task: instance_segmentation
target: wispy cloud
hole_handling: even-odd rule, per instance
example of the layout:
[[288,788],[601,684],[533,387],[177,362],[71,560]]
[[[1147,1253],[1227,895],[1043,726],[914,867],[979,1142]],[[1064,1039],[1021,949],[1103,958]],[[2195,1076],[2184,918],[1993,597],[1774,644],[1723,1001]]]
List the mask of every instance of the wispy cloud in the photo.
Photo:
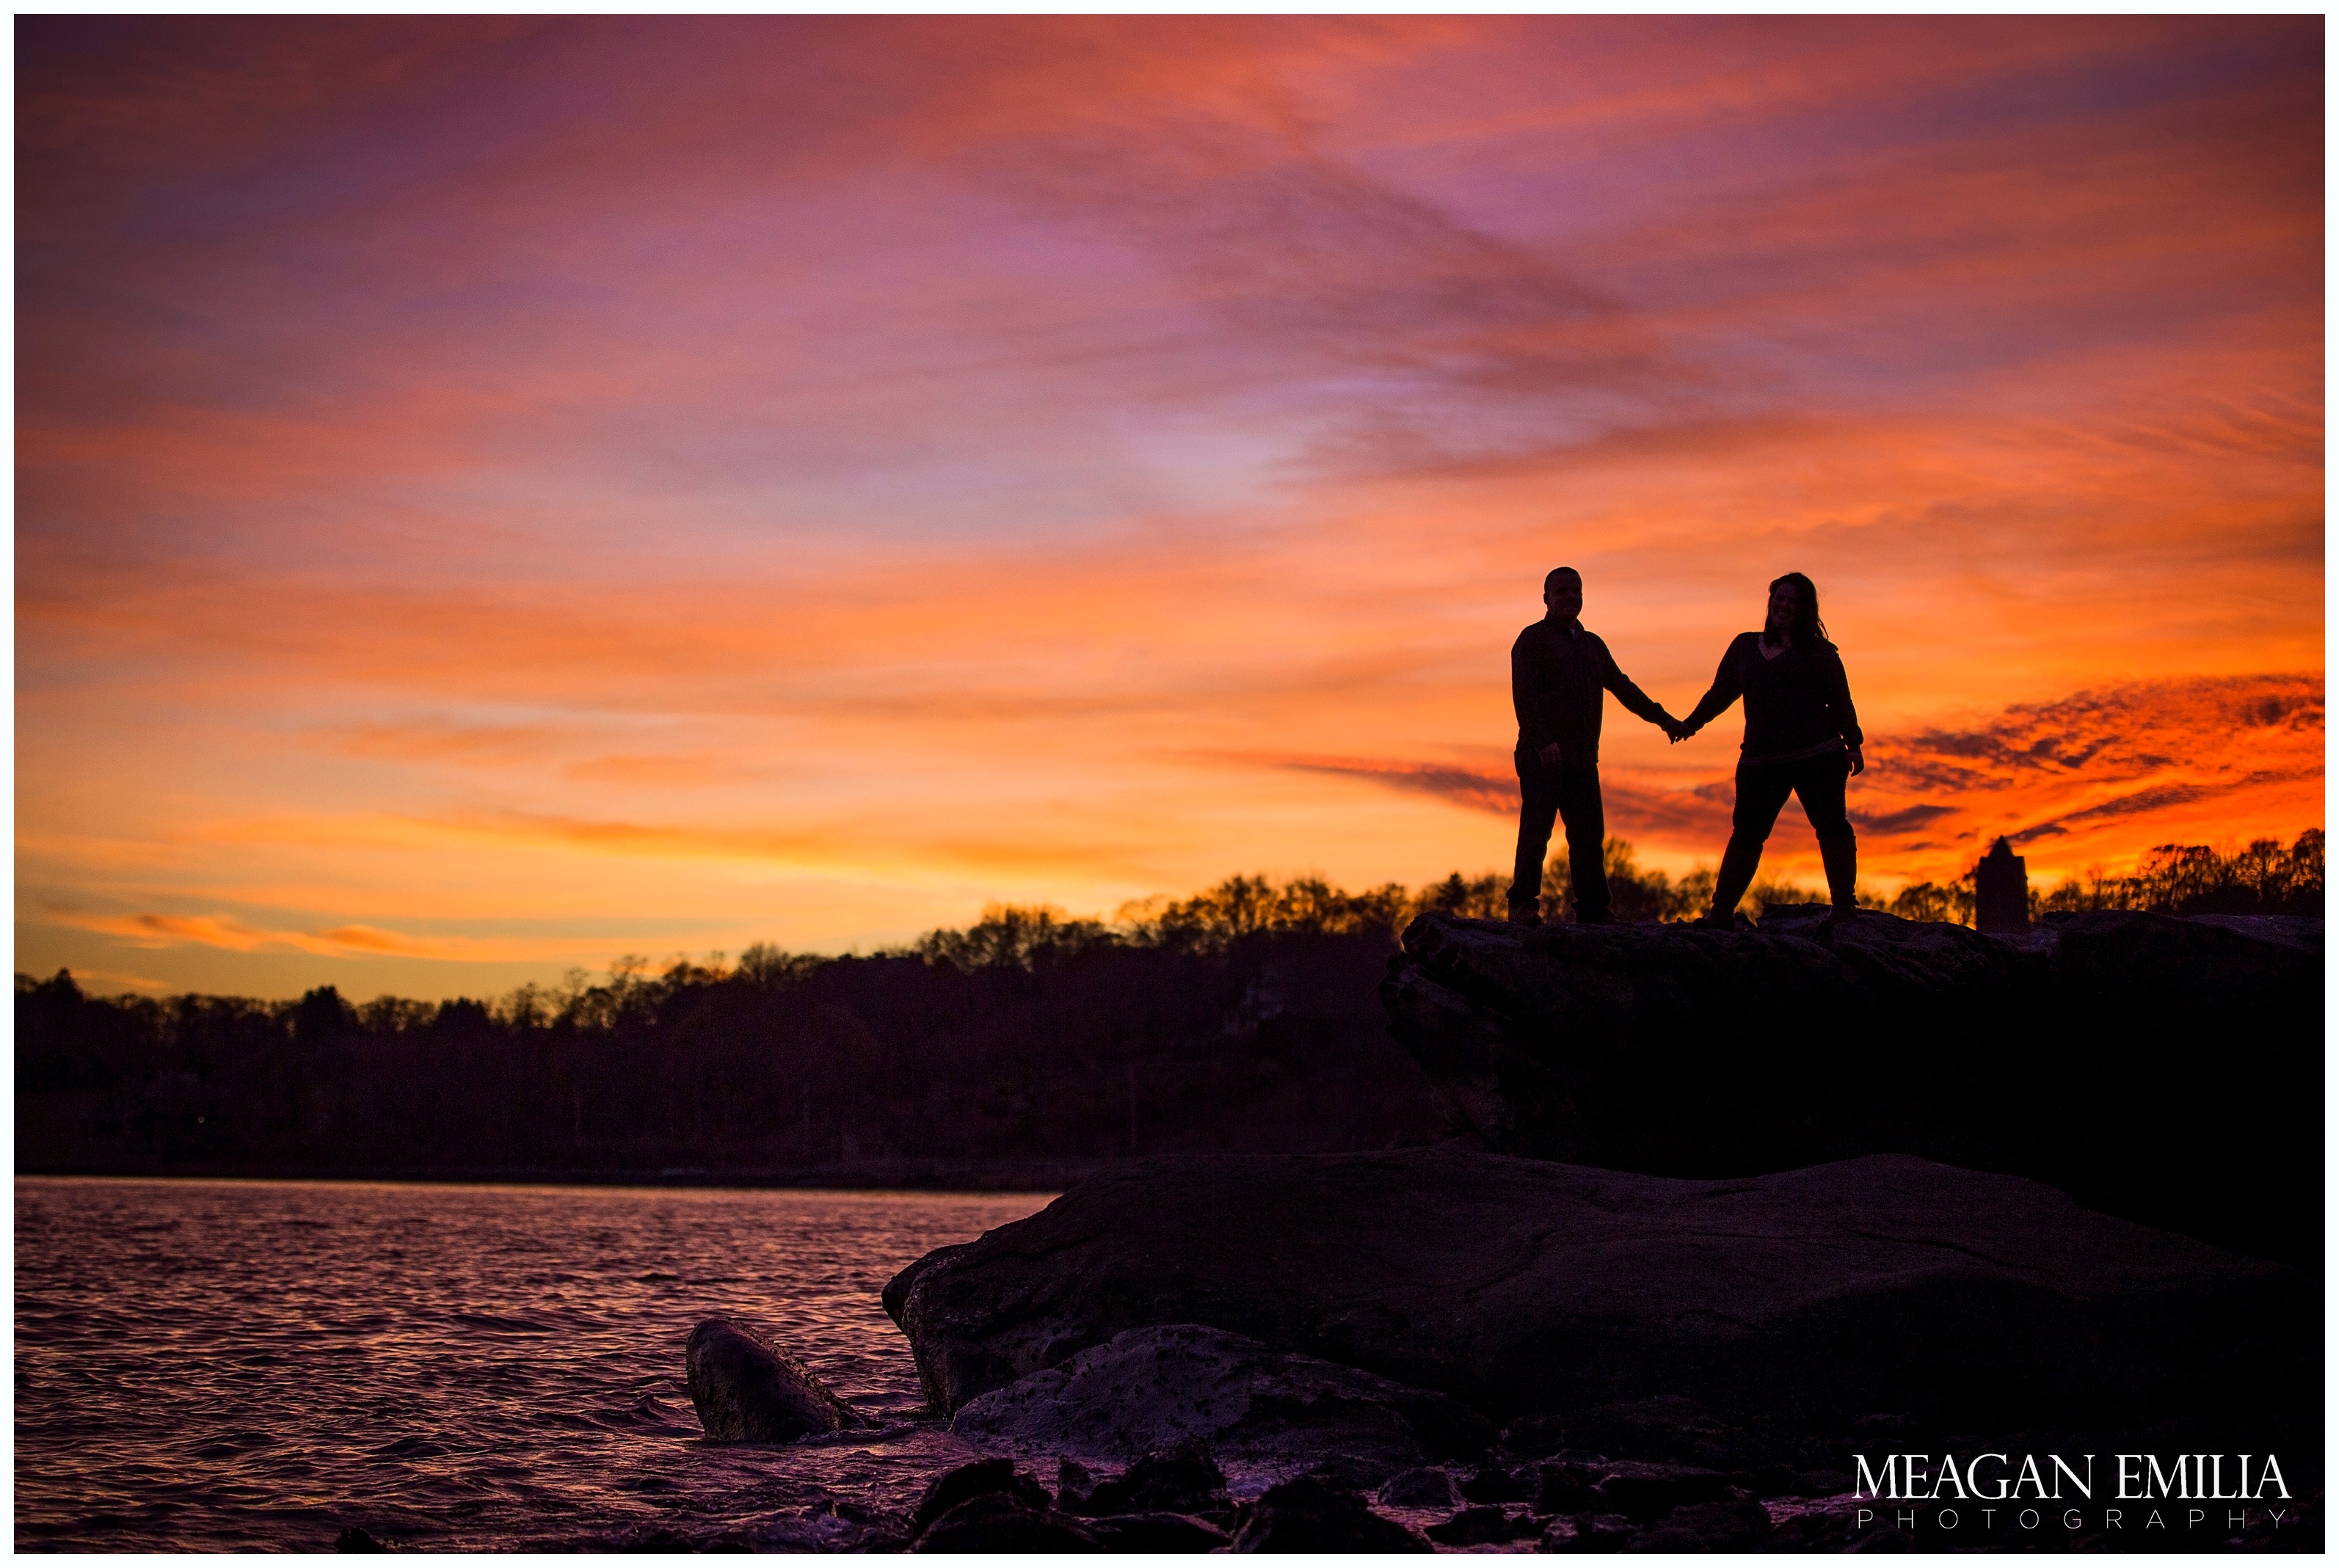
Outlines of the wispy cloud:
[[1256,753],[1203,754],[1205,760],[1364,780],[1398,791],[1424,794],[1466,807],[1500,813],[1515,813],[1519,803],[1515,776],[1506,770],[1428,763],[1408,763],[1384,759],[1329,757]]
[[60,923],[123,939],[130,946],[145,950],[198,946],[241,953],[291,951],[324,957],[392,956],[473,962],[541,954],[548,950],[544,942],[500,942],[470,939],[418,937],[361,924],[340,925],[311,931],[260,928],[228,914],[192,915],[153,913],[108,914],[53,908],[47,913]]
[[371,722],[321,727],[302,737],[305,743],[319,749],[353,757],[389,761],[494,767],[539,760],[570,737],[555,725],[468,724],[439,718],[398,723]]
[[448,851],[467,844],[498,850],[539,850],[676,863],[706,862],[731,867],[766,867],[815,873],[857,873],[1028,875],[1035,872],[1076,872],[1105,878],[1139,874],[1144,858],[1138,843],[1094,841],[1054,833],[993,836],[936,830],[939,821],[907,833],[859,814],[821,826],[794,829],[591,818],[505,810],[424,815],[387,814],[361,816],[287,815],[218,822],[202,829],[202,836],[213,843],[376,850],[418,849]]

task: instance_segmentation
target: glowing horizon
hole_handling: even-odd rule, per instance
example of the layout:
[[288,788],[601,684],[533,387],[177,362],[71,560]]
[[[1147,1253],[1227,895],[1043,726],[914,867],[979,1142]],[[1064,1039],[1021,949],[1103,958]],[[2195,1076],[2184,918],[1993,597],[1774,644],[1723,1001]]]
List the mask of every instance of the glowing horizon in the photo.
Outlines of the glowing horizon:
[[[1871,884],[1956,877],[2005,833],[2042,886],[2170,842],[2240,843],[2324,825],[2321,18],[23,18],[18,19],[17,969],[123,988],[482,995],[624,954],[868,948],[1019,902],[1094,914],[1244,873],[1409,886],[1509,861],[1507,650],[1553,565],[1586,573],[1586,619],[1651,695],[1685,713],[1780,570],[1813,576],[1872,744],[1851,797]],[[1603,755],[1612,831],[1670,872],[1715,861],[1726,833],[1737,713],[1678,748],[1611,704]],[[1763,870],[1815,883],[1815,846],[1791,804]]]

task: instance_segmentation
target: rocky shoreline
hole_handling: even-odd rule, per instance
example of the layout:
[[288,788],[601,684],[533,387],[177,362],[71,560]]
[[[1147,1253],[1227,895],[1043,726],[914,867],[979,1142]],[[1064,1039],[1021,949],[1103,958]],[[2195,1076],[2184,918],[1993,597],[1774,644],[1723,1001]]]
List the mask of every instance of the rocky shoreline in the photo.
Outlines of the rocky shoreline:
[[[1920,1080],[1856,1072],[1889,1006],[1920,1053],[1991,1028],[1995,1062],[2061,1049],[2057,1085],[2082,1084],[2119,1042],[2071,1029],[2133,1028],[2125,1048],[2148,1057],[2221,1018],[2270,1058],[2319,1050],[2319,922],[2271,929],[2095,916],[2018,943],[1876,917],[1715,933],[1653,928],[1528,931],[1430,915],[1413,927],[1386,991],[1397,1035],[1441,1083],[1476,1142],[1373,1154],[1160,1159],[1099,1172],[1033,1216],[919,1258],[886,1286],[883,1306],[911,1342],[928,1402],[920,1417],[985,1457],[941,1473],[905,1515],[864,1517],[837,1540],[855,1549],[929,1551],[2319,1550],[2322,1538],[2322,1289],[2312,1267],[2141,1223],[2011,1169],[2054,1155],[2031,1117],[2008,1132],[1965,1126],[1991,1085],[1949,1086],[1923,1112],[1844,1119]],[[692,1336],[690,1388],[710,1438],[855,1441],[856,1415],[749,1326],[716,1320]],[[2128,1208],[2152,1208],[2156,1190],[2114,1158],[2092,1175]],[[1862,1146],[1880,1141],[1983,1149],[1998,1169]],[[1796,1047],[1762,1066],[1788,1087],[1753,1099],[1739,1055]],[[2138,1495],[2127,1471],[2147,1457],[2176,1471]],[[2120,1155],[2127,1144],[2097,1137],[2058,1159]],[[2295,1038],[2304,1006],[2310,955],[2318,1034]],[[2258,1152],[2255,1171],[2304,1159],[2290,1149]],[[1554,1147],[1604,1153],[1595,1163],[1548,1159]],[[1714,1077],[1666,1091],[1686,1063]]]
[[[1239,1456],[1190,1438],[1113,1466],[1011,1437],[1004,1452],[940,1471],[913,1506],[894,1513],[841,1501],[766,1528],[609,1543],[668,1550],[817,1550],[868,1552],[1793,1552],[1975,1550],[2101,1552],[2132,1550],[2321,1551],[2323,1540],[2319,1422],[2187,1419],[2117,1429],[2058,1426],[1983,1433],[1882,1413],[1826,1426],[1775,1416],[1733,1416],[1685,1398],[1663,1396],[1485,1425],[1467,1453],[1388,1472],[1393,1455],[1323,1439],[1344,1417],[1333,1410],[1311,1431],[1292,1429],[1287,1417],[1307,1396],[1304,1382],[1253,1389],[1256,1419]],[[2245,1503],[2113,1502],[2104,1483],[2110,1455],[2232,1453],[2245,1441],[2289,1455],[2282,1490]],[[2053,1492],[1896,1503],[1860,1494],[1859,1467],[1908,1453],[1963,1458],[2008,1455],[1992,1474],[2018,1480],[2023,1456],[2036,1456]],[[2067,1455],[2099,1494],[2083,1498],[2051,1463]],[[982,1421],[950,1426],[979,1450],[999,1435]],[[844,1431],[802,1441],[884,1443],[886,1432]],[[1280,1426],[1288,1445],[1262,1441],[1268,1426]],[[1140,1427],[1156,1416],[1132,1405]],[[1093,1435],[1071,1445],[1091,1453]]]
[[[2176,1528],[2199,1547],[2295,1550],[2321,1542],[2320,1289],[2295,1269],[2091,1212],[2044,1184],[1886,1155],[1735,1181],[1653,1178],[1445,1148],[1378,1155],[1161,1160],[1081,1183],[1041,1213],[919,1259],[889,1285],[884,1302],[913,1344],[930,1401],[922,1417],[987,1458],[944,1472],[909,1515],[866,1515],[839,1542],[864,1551],[1863,1550],[1945,1547],[2165,1549]],[[2086,1464],[2099,1494],[2115,1455],[2280,1455],[2278,1477],[2215,1515],[2183,1498],[2149,1509],[2020,1492],[1990,1512],[1856,1494],[1857,1474],[1911,1455],[2033,1455]],[[880,1442],[785,1355],[717,1320],[693,1336],[690,1386],[709,1435]]]

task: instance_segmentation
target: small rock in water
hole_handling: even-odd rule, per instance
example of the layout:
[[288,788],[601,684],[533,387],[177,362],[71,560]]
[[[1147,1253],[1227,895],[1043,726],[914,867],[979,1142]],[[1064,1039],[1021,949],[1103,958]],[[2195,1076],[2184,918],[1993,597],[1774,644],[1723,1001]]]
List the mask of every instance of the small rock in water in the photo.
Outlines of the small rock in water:
[[1434,1467],[1417,1467],[1391,1477],[1379,1487],[1377,1496],[1382,1505],[1393,1507],[1451,1509],[1456,1505],[1456,1490],[1451,1477],[1443,1470]]
[[918,1553],[1033,1553],[1094,1552],[1103,1549],[1102,1538],[1080,1521],[1043,1506],[1035,1508],[1018,1494],[993,1491],[960,1502],[926,1526],[909,1550]]
[[749,1526],[742,1537],[749,1548],[760,1553],[895,1553],[907,1550],[913,1538],[902,1515],[887,1511],[867,1509],[846,1497],[823,1497],[801,1509],[765,1516]]
[[339,1553],[385,1553],[391,1549],[361,1527],[351,1526],[342,1529],[336,1537],[332,1550]]
[[1037,1480],[1017,1470],[1012,1460],[1002,1457],[980,1461],[954,1467],[928,1484],[911,1516],[912,1530],[918,1533],[960,1504],[981,1495],[1010,1494],[1031,1509],[1045,1511],[1052,1505],[1048,1493]]
[[1082,1512],[1079,1505],[1085,1503],[1097,1484],[1095,1475],[1087,1466],[1070,1457],[1063,1457],[1059,1460],[1058,1481],[1058,1504],[1068,1512]]
[[810,1371],[753,1328],[733,1318],[717,1317],[700,1322],[690,1336],[685,1356],[691,1397],[707,1439],[720,1443],[785,1443],[809,1434],[866,1427],[872,1425],[821,1383]]
[[1237,1553],[1433,1552],[1427,1542],[1398,1524],[1372,1513],[1361,1494],[1312,1474],[1275,1485],[1240,1512],[1232,1548]]

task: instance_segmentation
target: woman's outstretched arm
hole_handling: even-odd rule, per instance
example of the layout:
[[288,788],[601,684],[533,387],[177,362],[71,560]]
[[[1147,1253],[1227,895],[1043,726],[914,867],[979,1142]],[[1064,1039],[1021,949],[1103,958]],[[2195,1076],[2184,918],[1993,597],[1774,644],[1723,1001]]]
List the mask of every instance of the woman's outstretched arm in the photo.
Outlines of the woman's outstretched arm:
[[1742,695],[1743,685],[1740,656],[1740,645],[1749,634],[1742,634],[1726,648],[1716,673],[1712,685],[1683,723],[1684,734],[1693,734],[1723,712]]

